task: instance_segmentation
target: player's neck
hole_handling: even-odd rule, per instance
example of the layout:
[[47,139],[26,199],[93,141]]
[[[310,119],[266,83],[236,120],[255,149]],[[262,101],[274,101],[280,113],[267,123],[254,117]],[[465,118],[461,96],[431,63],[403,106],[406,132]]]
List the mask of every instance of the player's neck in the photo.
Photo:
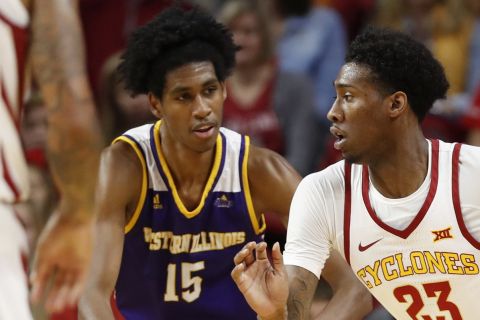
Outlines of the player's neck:
[[428,144],[419,127],[418,130],[412,130],[401,139],[397,139],[390,144],[390,149],[383,153],[381,160],[369,162],[370,179],[377,190],[386,197],[391,198],[400,198],[405,197],[413,193],[420,187],[424,180],[428,171]]
[[181,189],[183,186],[188,185],[190,186],[199,184],[204,185],[209,177],[213,163],[215,154],[215,148],[205,152],[197,152],[187,148],[180,143],[173,142],[168,139],[161,139],[161,146],[162,152],[167,164],[168,168],[172,175],[177,189]]

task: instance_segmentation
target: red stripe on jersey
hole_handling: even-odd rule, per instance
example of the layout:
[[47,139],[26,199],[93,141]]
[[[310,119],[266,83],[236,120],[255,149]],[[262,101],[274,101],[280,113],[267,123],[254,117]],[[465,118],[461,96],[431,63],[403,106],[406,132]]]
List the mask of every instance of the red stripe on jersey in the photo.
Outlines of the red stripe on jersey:
[[467,241],[473,246],[480,251],[480,242],[476,241],[470,233],[466,227],[463,217],[460,200],[459,191],[459,161],[460,151],[462,144],[455,144],[452,156],[452,194],[453,204],[457,221],[462,234]]
[[110,301],[111,308],[113,312],[114,318],[116,320],[125,320],[125,319],[119,310],[117,306],[116,299],[115,291],[114,291],[111,296]]
[[12,20],[10,20],[0,12],[0,20],[9,25],[13,26],[13,23],[10,21]]
[[[20,27],[16,25],[6,17],[0,13],[0,20],[1,20],[10,27],[15,47],[15,54],[17,62],[18,90],[16,97],[17,101],[10,101],[7,97],[5,88],[3,82],[0,89],[2,92],[2,97],[5,102],[8,111],[18,131],[20,124],[20,117],[23,106],[23,93],[25,82],[25,70],[27,55],[29,35],[28,28],[24,27]],[[17,111],[12,107],[17,106]]]
[[425,216],[435,196],[438,183],[438,171],[439,149],[439,140],[431,140],[432,150],[431,179],[428,194],[421,208],[415,217],[407,227],[403,230],[399,230],[388,225],[379,219],[371,205],[369,197],[369,177],[368,166],[363,165],[362,178],[362,196],[367,210],[372,219],[383,229],[401,238],[406,239],[416,228]]
[[351,164],[345,160],[344,174],[345,184],[344,212],[344,249],[346,261],[350,266],[350,233],[351,211]]
[[21,28],[16,26],[12,26],[12,30],[14,39],[15,46],[15,50],[17,62],[18,84],[18,114],[17,118],[19,119],[22,113],[25,81],[25,75],[27,55],[29,37],[29,33],[27,28]]
[[3,100],[6,107],[8,113],[12,121],[13,122],[18,134],[20,134],[20,128],[19,117],[15,115],[12,105],[6,94],[6,90],[3,83],[1,83],[0,87],[1,95],[1,99]]
[[2,166],[4,169],[3,175],[5,180],[7,184],[10,188],[14,195],[15,201],[16,203],[20,197],[20,194],[9,172],[5,158],[2,150],[0,150],[2,165]]

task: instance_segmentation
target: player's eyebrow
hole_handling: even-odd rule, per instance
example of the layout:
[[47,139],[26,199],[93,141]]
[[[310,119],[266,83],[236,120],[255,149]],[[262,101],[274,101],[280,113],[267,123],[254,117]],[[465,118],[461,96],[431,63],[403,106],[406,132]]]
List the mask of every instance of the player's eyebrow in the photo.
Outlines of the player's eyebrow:
[[333,86],[337,88],[357,88],[356,86],[346,83],[333,81]]

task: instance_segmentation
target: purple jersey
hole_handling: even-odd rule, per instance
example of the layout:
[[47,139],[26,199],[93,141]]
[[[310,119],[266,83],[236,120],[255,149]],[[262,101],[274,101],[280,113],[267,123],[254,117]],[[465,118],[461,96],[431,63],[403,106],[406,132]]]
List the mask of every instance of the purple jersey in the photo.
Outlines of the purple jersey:
[[256,319],[256,315],[250,308],[231,278],[230,273],[234,266],[232,257],[249,241],[262,241],[265,225],[264,220],[258,221],[254,212],[248,184],[247,163],[249,148],[249,138],[222,127],[217,139],[214,161],[210,175],[197,208],[190,211],[183,205],[160,147],[160,121],[153,125],[145,125],[128,131],[115,141],[121,140],[131,145],[139,157],[144,169],[143,184],[139,203],[131,219],[125,227],[125,239],[121,266],[116,286],[115,298],[119,310],[126,319]]

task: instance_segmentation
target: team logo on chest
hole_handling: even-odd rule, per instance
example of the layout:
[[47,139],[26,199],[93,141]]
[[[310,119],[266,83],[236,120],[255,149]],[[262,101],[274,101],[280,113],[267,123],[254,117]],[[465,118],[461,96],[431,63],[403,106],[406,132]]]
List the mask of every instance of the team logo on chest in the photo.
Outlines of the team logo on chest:
[[435,242],[436,242],[443,239],[450,239],[454,237],[450,234],[451,227],[448,227],[448,228],[441,230],[435,231],[431,231],[435,236],[436,237],[432,240]]
[[229,200],[227,196],[224,194],[221,196],[216,198],[215,202],[214,203],[215,207],[224,208],[229,208],[233,206],[233,201]]
[[153,209],[162,209],[163,207],[162,203],[161,202],[159,194],[156,194],[153,198]]

